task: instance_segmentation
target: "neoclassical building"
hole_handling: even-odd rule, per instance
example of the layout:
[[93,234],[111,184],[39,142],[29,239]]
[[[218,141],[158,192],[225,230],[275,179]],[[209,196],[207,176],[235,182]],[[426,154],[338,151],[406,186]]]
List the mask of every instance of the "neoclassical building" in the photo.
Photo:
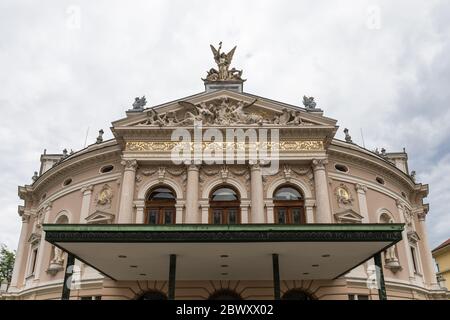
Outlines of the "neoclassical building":
[[304,97],[302,106],[296,106],[247,93],[243,89],[242,71],[229,67],[235,50],[225,53],[211,46],[218,68],[209,70],[204,82],[206,91],[160,105],[148,107],[144,96],[136,99],[124,118],[112,123],[113,139],[104,141],[100,132],[97,142],[79,151],[60,154],[41,154],[40,168],[29,185],[20,186],[17,193],[24,202],[18,210],[22,225],[13,277],[8,290],[8,299],[339,299],[440,299],[446,296],[437,283],[424,223],[430,207],[422,201],[428,195],[428,185],[417,182],[409,171],[406,152],[369,151],[353,143],[347,129],[345,141],[336,139],[337,121],[324,116],[312,98]]

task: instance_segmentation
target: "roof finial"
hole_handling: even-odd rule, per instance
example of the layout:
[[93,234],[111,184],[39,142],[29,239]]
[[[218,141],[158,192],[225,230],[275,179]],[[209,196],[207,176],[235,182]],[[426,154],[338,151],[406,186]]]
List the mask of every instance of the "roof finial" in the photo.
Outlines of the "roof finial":
[[145,95],[140,98],[139,97],[135,97],[135,99],[133,103],[132,104],[132,108],[127,110],[127,112],[142,112],[144,109],[144,107],[147,103]]
[[103,137],[102,137],[104,133],[104,132],[101,128],[99,131],[99,134],[96,140],[97,145],[98,144],[103,142]]
[[316,102],[314,101],[314,97],[308,97],[304,95],[303,98],[303,104],[305,107],[307,112],[308,111],[312,111],[312,112],[316,111],[320,112],[323,111],[319,108],[316,108]]
[[349,134],[349,130],[346,128],[343,130],[345,134],[345,141],[349,143],[353,143],[351,136]]

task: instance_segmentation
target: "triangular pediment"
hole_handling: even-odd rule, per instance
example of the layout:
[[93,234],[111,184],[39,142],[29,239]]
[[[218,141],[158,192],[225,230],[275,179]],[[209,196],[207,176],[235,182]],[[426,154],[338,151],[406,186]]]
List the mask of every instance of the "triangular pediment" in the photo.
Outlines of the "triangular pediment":
[[331,142],[337,130],[336,120],[325,117],[320,109],[309,109],[280,102],[247,93],[227,90],[220,90],[211,92],[204,92],[163,104],[151,107],[138,112],[134,111],[127,112],[126,118],[113,122],[112,131],[117,141],[122,148],[126,148],[127,141],[142,142],[155,140],[160,141],[170,141],[174,129],[183,128],[193,131],[194,123],[201,121],[202,129],[215,128],[222,130],[233,128],[256,128],[279,129],[280,139],[295,140],[319,141],[326,148]]
[[353,210],[352,209],[348,209],[334,214],[334,216],[337,222],[340,223],[361,223],[363,218],[362,216]]
[[114,222],[115,215],[110,213],[97,210],[86,218],[86,223],[89,224],[108,224]]
[[[114,128],[120,127],[139,126],[171,127],[174,126],[192,125],[186,118],[189,112],[194,115],[199,111],[193,109],[193,105],[202,106],[214,112],[216,117],[215,121],[210,121],[212,126],[229,125],[221,121],[224,119],[217,114],[220,110],[224,115],[228,111],[234,112],[234,115],[240,115],[241,118],[233,116],[233,121],[229,124],[238,125],[268,125],[273,124],[277,125],[298,126],[307,125],[320,126],[335,126],[336,122],[335,120],[323,116],[321,111],[315,112],[308,111],[302,107],[284,103],[251,94],[235,92],[227,90],[221,90],[212,92],[206,92],[183,98],[163,104],[150,107],[141,112],[132,112],[128,113],[126,118],[113,122]],[[153,115],[154,110],[158,116],[165,118],[163,124],[158,121],[154,122],[148,119]],[[208,126],[207,113],[204,120],[204,126]],[[242,113],[237,109],[238,105],[242,107]],[[277,116],[281,118],[279,122],[274,121]],[[291,118],[286,113],[292,114]]]

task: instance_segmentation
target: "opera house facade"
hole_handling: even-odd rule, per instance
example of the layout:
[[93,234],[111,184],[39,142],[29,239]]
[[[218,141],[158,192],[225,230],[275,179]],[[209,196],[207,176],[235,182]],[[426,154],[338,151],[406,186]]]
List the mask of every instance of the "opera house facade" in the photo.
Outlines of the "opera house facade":
[[346,129],[345,141],[334,138],[338,129],[336,120],[326,117],[312,97],[304,97],[299,107],[248,93],[243,90],[242,71],[230,67],[234,49],[227,54],[211,46],[217,66],[206,73],[204,92],[156,106],[148,106],[145,97],[135,99],[123,119],[112,122],[113,139],[104,141],[100,132],[96,142],[79,151],[40,155],[40,169],[29,184],[18,187],[19,197],[25,201],[18,209],[22,225],[12,280],[8,290],[8,299],[194,299],[280,299],[317,300],[440,299],[446,296],[437,284],[425,223],[429,207],[424,201],[428,193],[428,185],[415,181],[414,173],[409,171],[406,152],[369,151],[353,142]]

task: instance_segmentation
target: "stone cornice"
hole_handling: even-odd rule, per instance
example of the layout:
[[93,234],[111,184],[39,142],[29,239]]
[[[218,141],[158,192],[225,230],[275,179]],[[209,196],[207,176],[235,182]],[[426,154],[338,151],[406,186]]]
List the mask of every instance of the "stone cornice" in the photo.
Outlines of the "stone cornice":
[[94,177],[69,186],[66,188],[62,188],[58,190],[54,193],[48,196],[45,201],[39,204],[35,210],[38,211],[44,208],[47,203],[52,202],[65,195],[76,191],[81,190],[86,186],[103,183],[116,180],[121,177],[121,173],[116,173],[112,174],[104,175]]
[[44,188],[49,184],[60,177],[66,175],[70,172],[86,168],[86,166],[110,159],[119,160],[120,158],[121,151],[118,145],[109,141],[107,146],[97,145],[98,147],[68,158],[54,167],[51,168],[39,177],[30,187],[32,192],[35,193]]
[[367,171],[369,169],[373,174],[378,175],[383,174],[384,178],[393,184],[396,184],[410,191],[415,192],[420,189],[423,193],[427,189],[427,185],[413,183],[415,182],[409,176],[399,169],[393,164],[385,160],[373,153],[355,145],[335,140],[334,139],[328,151],[330,158],[338,158],[363,168]]
[[152,109],[156,110],[160,113],[162,113],[182,108],[178,104],[179,101],[186,101],[195,104],[223,98],[228,98],[236,100],[240,100],[245,102],[250,103],[257,99],[257,106],[274,111],[278,111],[284,108],[301,111],[304,118],[321,124],[335,126],[337,122],[337,120],[326,117],[321,114],[316,114],[309,112],[303,107],[298,106],[270,99],[245,92],[239,93],[227,90],[219,90],[211,92],[202,92],[186,97],[178,99],[162,104],[150,107],[139,113],[137,115],[133,113],[131,117],[127,117],[113,122],[112,124],[114,128],[113,133],[115,128],[128,125],[134,122],[140,118],[144,119],[146,112]]

